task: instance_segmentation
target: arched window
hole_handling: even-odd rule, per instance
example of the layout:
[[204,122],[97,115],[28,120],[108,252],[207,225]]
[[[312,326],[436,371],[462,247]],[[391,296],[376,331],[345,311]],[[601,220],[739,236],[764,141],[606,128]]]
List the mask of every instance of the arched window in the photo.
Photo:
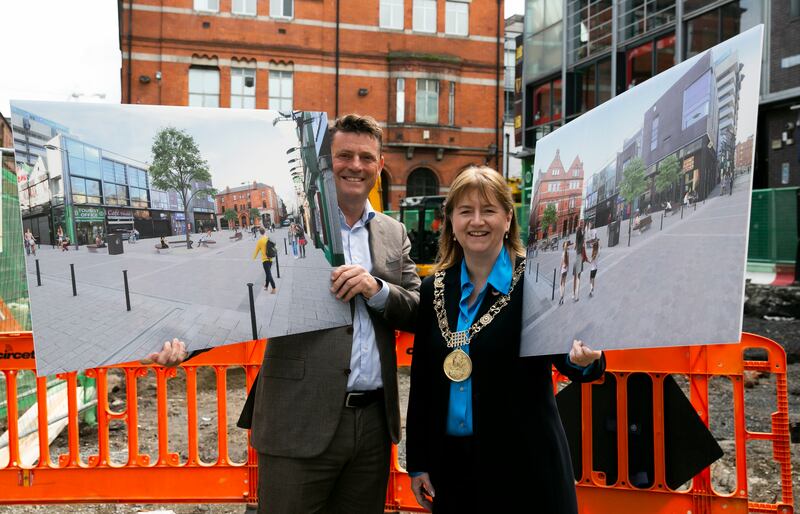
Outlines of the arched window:
[[408,178],[406,195],[407,197],[418,196],[432,196],[438,194],[439,186],[437,178],[433,171],[427,168],[418,168],[411,173]]

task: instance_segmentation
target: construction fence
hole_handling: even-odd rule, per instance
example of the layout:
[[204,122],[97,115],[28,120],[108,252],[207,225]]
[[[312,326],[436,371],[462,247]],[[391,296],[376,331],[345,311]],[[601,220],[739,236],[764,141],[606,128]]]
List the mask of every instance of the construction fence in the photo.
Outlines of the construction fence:
[[[234,427],[241,405],[258,372],[266,341],[254,341],[222,347],[203,354],[176,369],[127,364],[59,375],[55,383],[45,377],[35,378],[35,403],[18,399],[17,392],[28,387],[34,364],[31,334],[0,337],[0,349],[4,349],[0,372],[4,386],[5,413],[0,419],[0,504],[93,503],[257,503],[257,455],[247,443],[247,433]],[[786,363],[784,350],[774,341],[745,333],[737,344],[616,351],[607,351],[607,373],[600,382],[579,385],[578,443],[581,450],[574,455],[579,504],[581,513],[658,512],[702,513],[793,512]],[[727,488],[713,487],[714,466],[706,468],[686,483],[671,484],[669,462],[684,457],[670,453],[665,407],[666,382],[679,384],[703,424],[715,426],[710,411],[709,383],[721,380],[729,384],[723,399],[733,407],[725,416],[734,443],[723,456],[735,470]],[[640,467],[630,430],[616,430],[612,444],[602,442],[594,418],[602,414],[619,427],[630,426],[630,395],[644,383],[650,410],[647,417],[649,467],[645,484],[636,479]],[[755,431],[747,422],[744,382],[745,372],[763,373],[774,388],[775,410],[770,415],[768,431]],[[781,494],[772,502],[753,501],[748,483],[748,446],[754,442],[771,445],[774,476],[769,477]],[[386,511],[422,511],[415,501],[395,447],[386,502]],[[399,333],[397,343],[398,366],[410,365],[412,336]],[[600,444],[610,451],[613,473],[607,457],[602,467],[596,461]],[[614,400],[601,414],[598,410],[600,389]],[[62,430],[67,443],[51,453],[51,443]],[[554,390],[566,390],[558,377],[554,375]],[[212,408],[198,399],[213,394]]]

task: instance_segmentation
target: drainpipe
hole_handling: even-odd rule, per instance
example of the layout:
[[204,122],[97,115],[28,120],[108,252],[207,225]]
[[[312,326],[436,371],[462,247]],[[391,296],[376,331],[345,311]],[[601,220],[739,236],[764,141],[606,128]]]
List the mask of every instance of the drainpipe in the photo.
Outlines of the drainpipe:
[[128,60],[127,73],[127,103],[132,103],[132,68],[132,22],[133,0],[129,0],[128,4],[128,22],[127,45]]
[[495,166],[499,168],[500,162],[499,158],[500,146],[500,122],[499,111],[500,107],[501,69],[501,58],[504,47],[501,35],[502,11],[503,0],[497,0],[497,38],[496,69],[495,111],[495,145],[496,151],[495,156]]
[[336,0],[336,18],[335,41],[335,118],[339,118],[339,91],[340,59],[340,0]]

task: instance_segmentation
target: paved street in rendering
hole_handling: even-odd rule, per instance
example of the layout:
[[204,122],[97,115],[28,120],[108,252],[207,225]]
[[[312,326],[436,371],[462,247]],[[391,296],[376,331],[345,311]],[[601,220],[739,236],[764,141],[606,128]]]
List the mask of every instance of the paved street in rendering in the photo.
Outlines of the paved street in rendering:
[[572,299],[573,279],[571,269],[575,254],[571,251],[563,306],[559,304],[559,277],[556,271],[555,296],[553,300],[553,276],[561,260],[561,251],[539,252],[527,262],[528,268],[525,280],[525,312],[523,322],[523,355],[546,354],[567,352],[574,337],[597,349],[733,342],[738,341],[740,331],[751,175],[737,177],[732,195],[718,196],[719,188],[705,201],[684,209],[682,220],[680,207],[664,217],[662,230],[662,210],[652,213],[653,225],[642,234],[634,230],[628,247],[628,220],[621,222],[619,245],[609,248],[606,226],[597,230],[600,246],[595,294],[589,298],[589,263],[584,265],[577,302]]
[[[140,359],[175,336],[186,341],[190,350],[253,339],[247,283],[253,283],[254,298],[258,336],[262,338],[347,325],[350,321],[350,308],[329,295],[330,267],[321,250],[314,250],[312,241],[306,245],[306,259],[293,259],[290,244],[284,249],[285,228],[267,234],[278,244],[280,279],[274,263],[272,269],[278,288],[277,295],[264,290],[264,273],[260,259],[252,260],[256,240],[247,232],[240,241],[231,240],[232,231],[216,232],[208,248],[197,246],[198,234],[192,235],[195,245],[192,251],[173,243],[167,252],[157,252],[154,247],[158,239],[139,240],[135,245],[124,241],[124,255],[109,255],[104,248],[93,254],[85,247],[65,252],[49,247],[40,248],[38,252],[42,286],[36,286],[35,258],[29,255],[27,262],[38,374],[48,374]],[[127,311],[124,293],[123,270],[127,270],[130,293],[131,311]],[[73,296],[69,264],[75,265],[77,296]],[[167,241],[181,241],[185,236],[170,236]]]

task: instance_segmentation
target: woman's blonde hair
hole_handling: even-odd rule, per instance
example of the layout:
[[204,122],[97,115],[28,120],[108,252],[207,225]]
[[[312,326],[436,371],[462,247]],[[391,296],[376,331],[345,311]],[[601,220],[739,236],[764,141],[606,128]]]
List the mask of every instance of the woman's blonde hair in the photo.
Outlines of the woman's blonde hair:
[[495,170],[486,166],[471,166],[460,173],[453,182],[445,201],[444,208],[445,220],[440,235],[438,254],[435,269],[440,270],[449,268],[459,263],[463,256],[463,250],[461,246],[454,238],[452,223],[452,216],[455,205],[471,191],[477,190],[485,201],[495,201],[508,213],[512,215],[507,238],[503,242],[513,261],[516,256],[525,256],[525,251],[520,239],[520,230],[517,221],[510,189],[500,174]]

